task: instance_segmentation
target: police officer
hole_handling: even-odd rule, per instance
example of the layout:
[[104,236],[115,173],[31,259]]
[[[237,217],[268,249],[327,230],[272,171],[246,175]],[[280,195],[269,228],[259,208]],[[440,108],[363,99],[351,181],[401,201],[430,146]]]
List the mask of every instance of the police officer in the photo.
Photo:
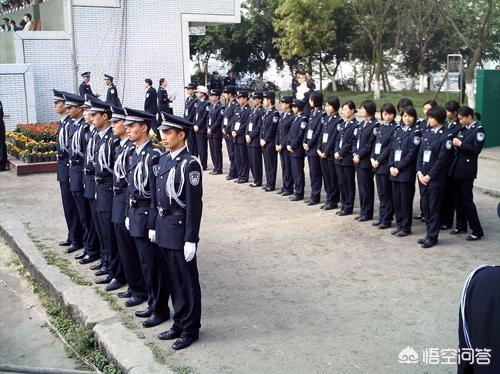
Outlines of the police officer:
[[262,147],[262,151],[264,160],[266,179],[266,185],[264,190],[267,192],[274,191],[276,186],[277,162],[277,152],[275,146],[275,141],[278,123],[280,117],[279,113],[275,107],[275,93],[271,91],[265,91],[263,94],[263,103],[266,110],[262,118],[262,124],[260,134],[260,144]]
[[304,197],[305,180],[304,171],[304,164],[305,152],[303,146],[304,135],[307,127],[307,118],[304,116],[303,111],[305,105],[304,101],[297,99],[293,99],[292,104],[292,110],[294,114],[294,118],[289,130],[287,142],[287,150],[290,154],[291,164],[294,186],[294,196],[290,197],[290,201],[301,201]]
[[399,237],[404,237],[411,234],[413,200],[415,192],[415,182],[416,164],[421,138],[421,131],[416,127],[417,115],[415,108],[408,106],[404,108],[403,119],[405,126],[401,126],[396,129],[392,138],[390,154],[388,164],[392,184],[393,204],[396,220],[397,228],[390,233]]
[[312,92],[309,96],[309,104],[311,108],[307,125],[303,146],[306,152],[308,162],[311,187],[311,194],[310,199],[305,201],[308,206],[317,205],[320,201],[322,182],[322,176],[319,156],[317,152],[318,146],[320,141],[320,137],[322,129],[322,118],[326,115],[322,109],[323,103],[323,95],[319,92]]
[[355,117],[356,109],[355,102],[348,100],[342,107],[344,122],[338,124],[338,132],[335,143],[334,154],[336,169],[340,191],[341,209],[336,214],[343,216],[352,214],[353,210],[356,190],[355,181],[355,171],[352,153],[353,145],[356,141],[356,136],[358,123]]
[[379,127],[377,133],[374,147],[371,156],[371,164],[374,170],[379,200],[379,220],[374,222],[371,225],[376,226],[380,229],[386,229],[390,227],[394,214],[392,191],[388,163],[390,152],[390,147],[392,140],[393,134],[398,125],[395,121],[396,109],[391,103],[385,103],[381,109],[381,114],[382,122]]
[[[194,95],[194,91],[197,87],[196,83],[189,83],[184,87],[187,96],[185,102],[184,118],[193,123],[195,118],[195,112],[196,114],[195,108],[197,100],[196,96]],[[192,155],[196,156],[198,155],[196,137],[195,133],[191,132],[187,140],[187,144],[190,151]]]
[[144,110],[145,111],[155,116],[155,119],[151,121],[152,129],[156,135],[158,140],[160,139],[160,135],[157,130],[158,124],[156,118],[158,111],[158,95],[156,90],[153,86],[153,83],[151,79],[147,78],[144,84],[146,91],[145,95]]
[[127,133],[127,128],[124,124],[126,117],[125,109],[111,106],[112,115],[110,122],[112,123],[113,133],[119,139],[119,143],[114,149],[113,188],[112,220],[121,262],[122,270],[128,286],[128,291],[118,293],[118,297],[129,298],[125,302],[125,307],[132,307],[140,304],[146,300],[148,296],[145,280],[140,265],[140,260],[135,243],[125,225],[125,221],[128,202],[128,188],[127,175],[129,158],[135,150],[135,146],[129,139]]
[[453,178],[455,206],[457,217],[456,228],[449,233],[453,234],[466,233],[469,225],[471,233],[466,238],[466,240],[475,241],[480,239],[484,235],[473,199],[473,183],[477,175],[478,163],[478,157],[484,145],[485,135],[484,128],[474,120],[474,112],[469,106],[461,106],[458,111],[458,117],[461,125],[461,129],[453,140],[453,144],[455,149],[455,156],[452,163],[450,173]]
[[320,158],[320,164],[326,195],[326,200],[320,209],[328,210],[337,209],[340,198],[340,192],[335,167],[334,151],[339,125],[344,122],[338,113],[340,106],[339,98],[332,96],[327,99],[326,106],[326,115],[322,119],[322,128],[317,151]]
[[113,175],[115,147],[119,145],[119,139],[113,135],[112,128],[109,121],[112,116],[110,105],[99,100],[90,99],[91,105],[90,113],[92,116],[92,122],[99,132],[96,138],[94,158],[96,189],[96,196],[94,204],[97,221],[95,225],[98,233],[101,244],[101,260],[103,268],[96,273],[96,275],[106,275],[106,277],[97,280],[95,284],[107,284],[105,291],[111,291],[120,288],[125,285],[126,282],[117,245],[112,218],[113,192]]
[[224,94],[226,101],[226,107],[224,111],[224,115],[222,129],[223,136],[226,143],[226,146],[230,162],[230,166],[228,175],[225,180],[231,180],[236,179],[238,175],[236,167],[235,154],[235,149],[234,144],[232,140],[231,129],[232,123],[234,120],[234,115],[235,111],[238,106],[238,102],[236,98],[236,87],[232,85],[228,85],[224,87]]
[[289,196],[293,194],[293,177],[291,165],[290,152],[286,149],[290,128],[295,117],[291,109],[291,107],[293,100],[293,96],[283,96],[280,101],[282,110],[278,124],[275,142],[275,149],[279,154],[282,173],[282,186],[277,193],[283,196]]
[[356,141],[353,145],[353,161],[356,167],[360,205],[360,213],[357,219],[361,222],[373,219],[374,201],[374,190],[373,173],[370,158],[374,146],[379,124],[375,117],[376,105],[372,100],[365,100],[361,105],[360,115],[365,119],[358,125],[358,130],[356,136]]
[[148,136],[153,115],[143,111],[126,108],[126,119],[127,133],[130,139],[135,144],[135,149],[130,157],[127,174],[128,186],[128,208],[125,224],[134,240],[137,248],[148,293],[148,307],[144,310],[136,311],[135,316],[142,318],[147,318],[142,325],[147,328],[159,325],[170,318],[170,311],[168,305],[168,301],[170,294],[169,285],[166,278],[165,268],[160,265],[160,256],[155,242],[154,231],[150,231],[154,226],[155,207],[151,201],[154,194],[154,185],[152,174],[152,166],[158,159],[161,154],[160,150],[155,148]]
[[84,229],[76,211],[76,203],[74,197],[71,192],[69,178],[69,132],[72,127],[72,121],[67,113],[67,109],[64,105],[65,101],[64,96],[65,92],[53,89],[54,109],[60,116],[57,122],[58,126],[56,136],[57,162],[57,180],[59,183],[64,214],[68,231],[67,239],[59,243],[60,246],[68,246],[71,253],[83,247],[83,241]]
[[120,107],[121,107],[121,103],[119,98],[117,89],[113,82],[114,78],[110,75],[106,74],[104,74],[104,78],[105,84],[107,87],[106,102],[115,106]]
[[158,108],[157,123],[161,125],[161,116],[160,112],[162,111],[164,112],[171,113],[170,102],[171,102],[166,86],[167,88],[167,82],[164,77],[159,80],[159,85],[157,93],[158,93]]
[[250,109],[248,102],[248,92],[244,91],[238,91],[236,96],[238,101],[238,106],[235,111],[233,120],[231,124],[231,133],[235,151],[235,160],[238,178],[234,183],[242,184],[248,182],[249,174],[248,156],[245,141],[245,132],[249,121]]
[[208,99],[208,89],[204,86],[198,86],[195,92],[197,99],[198,99],[195,105],[194,132],[196,139],[197,144],[198,156],[201,162],[203,170],[207,170],[207,160],[208,156],[207,143],[207,129],[208,115],[210,103]]
[[82,80],[82,81],[79,86],[79,94],[82,98],[86,96],[84,95],[95,96],[93,92],[92,91],[90,84],[90,79],[91,73],[87,71],[81,74]]
[[171,347],[176,350],[186,348],[198,339],[201,325],[201,294],[196,256],[202,212],[202,168],[197,159],[191,155],[185,145],[186,133],[192,130],[192,124],[185,119],[164,113],[164,121],[160,128],[163,144],[170,150],[170,154],[163,154],[153,168],[155,191],[152,202],[158,213],[155,220],[154,230],[163,266],[167,268],[168,280],[171,286],[172,303],[174,309],[173,324],[169,330],[158,335],[161,340],[170,340],[177,339]]
[[264,112],[264,108],[262,107],[263,91],[254,91],[251,96],[253,106],[250,112],[248,125],[246,129],[245,137],[250,169],[253,177],[253,183],[250,184],[250,187],[257,187],[262,186],[262,178],[263,174],[262,161],[262,148],[260,142],[260,135],[262,123],[262,119]]
[[221,90],[217,89],[210,89],[209,99],[211,103],[209,107],[207,130],[207,134],[211,157],[213,165],[213,169],[209,174],[215,175],[222,174],[223,166],[222,143],[222,128],[224,112],[224,108],[220,101]]
[[442,107],[437,106],[430,109],[427,114],[428,118],[429,130],[423,135],[419,151],[417,162],[417,175],[419,183],[422,185],[421,193],[422,204],[427,228],[426,237],[417,241],[424,248],[429,248],[437,244],[441,223],[441,210],[442,202],[452,147],[452,135],[446,131],[444,125],[446,118],[446,110]]

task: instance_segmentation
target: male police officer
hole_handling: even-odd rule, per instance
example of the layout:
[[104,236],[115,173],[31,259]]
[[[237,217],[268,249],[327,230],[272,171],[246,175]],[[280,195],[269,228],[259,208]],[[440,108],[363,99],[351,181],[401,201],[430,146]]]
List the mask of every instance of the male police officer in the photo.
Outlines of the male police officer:
[[289,199],[292,201],[301,201],[304,197],[305,180],[304,171],[304,167],[305,151],[303,147],[303,142],[304,136],[307,126],[307,119],[304,115],[304,110],[305,102],[298,99],[293,99],[292,105],[292,109],[295,116],[289,131],[287,143],[287,149],[290,153],[292,170],[294,185],[294,195]]
[[196,90],[195,89],[195,94],[198,100],[195,105],[194,129],[195,136],[196,140],[198,155],[200,159],[202,166],[203,170],[207,170],[207,158],[208,154],[207,149],[207,129],[208,115],[210,103],[208,99],[208,89],[204,86],[198,86]]
[[251,96],[253,107],[250,112],[248,125],[246,129],[246,134],[245,136],[250,168],[253,178],[253,183],[250,184],[250,187],[257,187],[262,186],[262,178],[263,174],[262,161],[262,148],[260,144],[260,135],[262,122],[262,118],[264,111],[261,104],[262,104],[263,95],[262,91],[254,91]]
[[[185,102],[185,106],[184,117],[185,118],[192,123],[194,123],[196,113],[195,108],[197,102],[197,98],[194,94],[194,90],[198,87],[195,83],[189,83],[184,87],[187,95]],[[198,155],[196,137],[195,133],[191,132],[188,136],[189,136],[187,140],[187,145],[192,155],[196,156]]]
[[231,133],[235,151],[235,159],[238,178],[235,183],[243,184],[248,182],[249,174],[248,155],[245,143],[245,133],[250,113],[250,108],[248,104],[248,92],[244,91],[238,91],[236,96],[238,101],[239,106],[236,109],[234,115],[234,119],[231,126]]
[[270,91],[263,92],[263,103],[266,110],[262,118],[262,124],[260,134],[260,143],[262,150],[265,168],[266,180],[266,185],[264,190],[268,192],[275,190],[277,169],[277,152],[275,146],[275,138],[280,114],[275,107],[275,93]]
[[236,87],[232,85],[227,85],[224,89],[224,95],[227,103],[225,108],[223,122],[222,131],[226,144],[228,155],[230,162],[230,166],[228,176],[225,178],[228,180],[236,179],[238,175],[236,167],[235,152],[235,147],[232,139],[231,128],[235,117],[234,114],[238,106],[238,102],[236,98]]
[[81,76],[83,80],[79,86],[79,94],[81,97],[85,97],[85,95],[94,96],[95,96],[92,90],[89,81],[90,83],[90,77],[91,73],[87,71],[87,72],[82,73]]
[[163,144],[170,150],[170,154],[163,154],[153,168],[155,187],[153,198],[153,203],[158,212],[154,228],[155,237],[164,266],[168,269],[168,279],[171,286],[172,301],[174,310],[173,323],[171,329],[158,335],[161,340],[170,340],[177,339],[171,347],[176,350],[186,348],[198,339],[200,326],[201,310],[201,293],[197,266],[196,251],[199,240],[199,232],[202,214],[202,168],[197,159],[190,154],[185,145],[187,132],[192,131],[192,124],[187,120],[163,112],[163,121],[161,128]]
[[222,127],[224,112],[224,108],[220,101],[221,90],[215,89],[211,89],[209,99],[210,97],[211,104],[209,107],[207,130],[207,134],[212,162],[214,167],[212,172],[209,174],[217,175],[222,173],[223,167],[222,144]]
[[144,84],[146,91],[145,95],[144,110],[145,111],[155,116],[155,119],[151,121],[151,126],[156,135],[158,139],[160,139],[160,135],[157,130],[158,125],[156,119],[158,112],[158,95],[156,90],[153,86],[152,87],[153,83],[151,79],[147,78]]
[[293,101],[293,96],[283,96],[281,100],[283,110],[280,116],[280,120],[278,124],[275,143],[276,149],[280,156],[282,175],[282,188],[277,192],[283,196],[288,196],[293,194],[293,176],[291,168],[291,163],[290,154],[286,149],[288,138],[288,134],[292,123],[295,118],[291,109],[291,105]]
[[113,82],[114,78],[110,75],[106,74],[104,76],[104,80],[107,87],[107,89],[106,102],[115,106],[120,107],[121,107],[121,104],[116,87]]

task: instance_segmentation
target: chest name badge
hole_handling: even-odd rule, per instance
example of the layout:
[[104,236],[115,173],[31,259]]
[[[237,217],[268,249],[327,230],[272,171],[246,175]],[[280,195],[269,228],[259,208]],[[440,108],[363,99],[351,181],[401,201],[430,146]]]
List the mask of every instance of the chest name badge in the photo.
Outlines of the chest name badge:
[[430,162],[431,152],[431,150],[424,150],[423,155],[423,162],[427,163]]

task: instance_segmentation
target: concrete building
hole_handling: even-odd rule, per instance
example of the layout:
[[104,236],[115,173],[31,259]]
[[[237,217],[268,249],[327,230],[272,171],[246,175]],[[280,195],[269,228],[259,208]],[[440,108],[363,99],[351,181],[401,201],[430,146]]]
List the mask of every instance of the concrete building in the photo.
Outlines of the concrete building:
[[26,32],[0,32],[0,99],[3,103],[7,129],[13,129],[17,123],[48,121],[56,119],[51,107],[52,87],[76,92],[82,71],[92,71],[91,85],[93,90],[105,96],[106,92],[103,80],[104,73],[114,76],[119,95],[123,105],[142,109],[145,93],[143,85],[145,78],[151,78],[156,88],[159,79],[165,77],[169,83],[169,87],[177,92],[177,98],[173,105],[175,113],[182,113],[184,99],[183,85],[190,80],[189,35],[194,30],[198,31],[209,24],[240,23],[240,0],[49,0],[40,4],[3,15],[19,22],[24,12],[33,14],[36,27],[42,31]]

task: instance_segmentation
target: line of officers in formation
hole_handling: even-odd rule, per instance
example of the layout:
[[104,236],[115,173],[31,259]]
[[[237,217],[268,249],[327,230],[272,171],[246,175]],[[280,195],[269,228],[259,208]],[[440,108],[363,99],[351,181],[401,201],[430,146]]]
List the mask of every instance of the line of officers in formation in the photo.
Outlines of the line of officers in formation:
[[183,118],[161,111],[162,123],[158,128],[163,143],[170,152],[163,153],[153,145],[149,135],[155,115],[144,111],[121,107],[89,96],[85,97],[54,89],[54,109],[59,114],[57,138],[58,159],[57,173],[68,232],[68,239],[58,244],[67,247],[68,254],[84,248],[76,257],[81,265],[94,263],[91,267],[99,277],[95,283],[106,284],[105,291],[113,291],[128,285],[128,289],[117,293],[120,298],[126,298],[125,307],[133,307],[147,302],[147,307],[134,313],[138,317],[144,318],[143,327],[157,326],[171,317],[168,301],[171,297],[173,309],[173,323],[170,329],[158,335],[160,339],[175,340],[172,349],[186,348],[198,339],[201,314],[201,294],[197,266],[196,255],[202,212],[202,170],[198,159],[191,155],[185,143],[187,136],[192,130],[192,123]]
[[[305,202],[310,206],[319,204],[322,186],[327,197],[320,209],[329,210],[340,208],[335,214],[342,216],[353,214],[357,178],[360,213],[355,218],[361,222],[373,220],[374,213],[374,186],[376,182],[379,201],[379,217],[372,224],[380,229],[390,229],[395,218],[396,228],[390,233],[398,237],[411,235],[412,218],[417,218],[427,223],[426,236],[417,241],[425,249],[437,244],[440,230],[449,230],[452,235],[470,232],[464,239],[471,241],[478,240],[484,235],[473,199],[473,182],[477,175],[478,157],[484,144],[485,130],[474,120],[475,114],[472,109],[451,101],[441,108],[434,100],[429,100],[423,105],[424,119],[420,119],[410,99],[402,99],[396,107],[391,103],[384,104],[380,110],[381,122],[375,116],[377,110],[375,102],[366,99],[360,107],[361,122],[356,119],[356,106],[350,99],[341,106],[338,98],[332,95],[324,102],[321,92],[309,92],[303,101],[288,95],[281,98],[281,113],[275,108],[275,93],[258,91],[251,93],[229,86],[223,88],[227,106],[223,107],[220,102],[221,91],[191,84],[184,87],[187,94],[184,116],[195,125],[188,138],[189,148],[194,155],[199,156],[203,169],[207,170],[207,142],[214,167],[210,174],[221,174],[223,170],[222,144],[225,140],[230,163],[229,172],[226,178],[240,184],[248,183],[251,171],[253,181],[249,187],[260,187],[268,192],[276,190],[278,154],[281,162],[282,180],[278,193],[295,201],[303,200],[305,183],[304,168],[307,159],[311,188],[311,195]],[[420,214],[413,217],[413,203],[415,192],[417,179],[420,193]],[[265,184],[263,178],[263,163],[265,172]],[[395,121],[399,113],[400,121]]]

